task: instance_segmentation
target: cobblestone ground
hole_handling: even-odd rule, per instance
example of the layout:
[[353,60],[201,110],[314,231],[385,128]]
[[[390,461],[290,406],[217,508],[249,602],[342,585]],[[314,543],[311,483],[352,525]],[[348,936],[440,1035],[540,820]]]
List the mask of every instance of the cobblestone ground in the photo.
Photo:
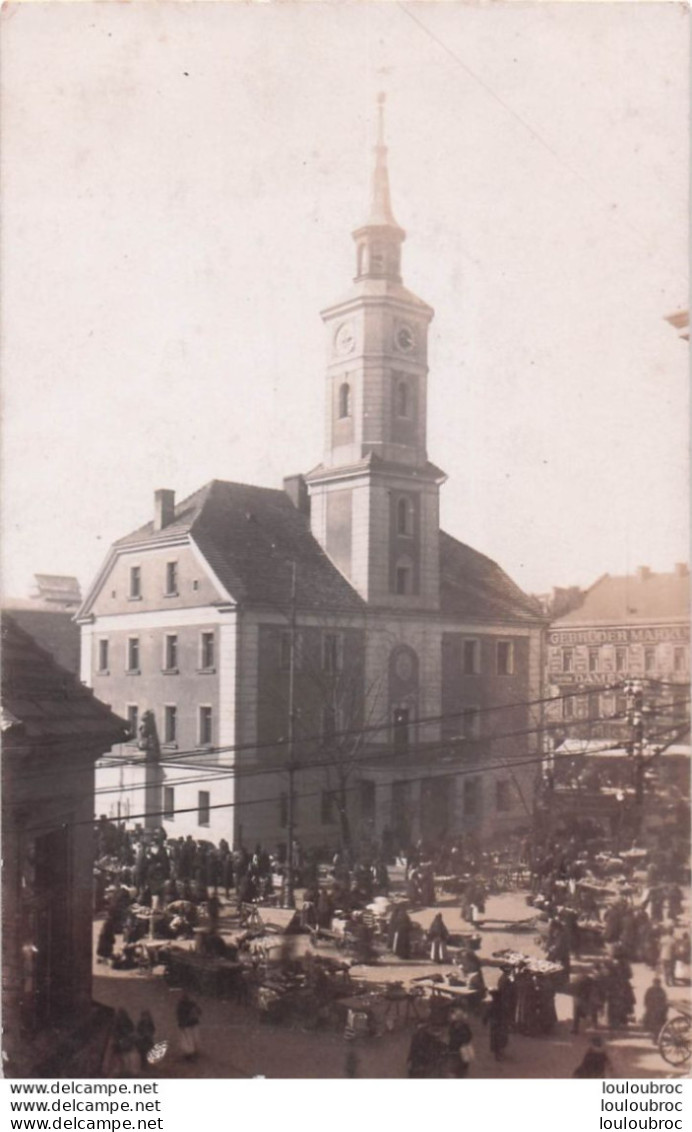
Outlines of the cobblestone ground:
[[[151,1010],[157,1025],[157,1040],[168,1038],[171,1048],[152,1077],[199,1077],[336,1078],[346,1076],[347,1057],[355,1058],[357,1076],[380,1079],[404,1077],[412,1027],[403,1023],[381,1036],[347,1042],[341,1033],[304,1031],[294,1026],[259,1023],[256,1011],[224,1000],[195,996],[203,1009],[201,1058],[193,1064],[183,1061],[178,1051],[175,1018],[177,992],[170,990],[160,976],[116,971],[95,964],[94,999],[107,1005],[126,1008],[135,1019],[143,1008]],[[472,1019],[476,1057],[470,1076],[481,1078],[569,1078],[588,1045],[589,1033],[571,1035],[571,997],[558,993],[556,1000],[559,1023],[552,1035],[535,1039],[513,1034],[504,1061],[496,1062],[489,1053],[487,1031],[479,1019]],[[627,1031],[602,1031],[617,1077],[666,1078],[680,1075],[664,1062],[648,1035],[635,1023]],[[483,932],[480,958],[507,947],[538,956],[542,953],[533,930],[497,930],[498,922],[517,922],[532,916],[523,893],[509,893],[489,898]],[[354,969],[356,976],[377,983],[397,980],[409,984],[413,978],[444,971],[446,967],[420,961],[393,961]],[[641,1017],[643,997],[654,973],[642,964],[633,965],[637,1023]],[[457,906],[441,908],[449,930],[460,930],[462,922]],[[671,1002],[690,1002],[690,988],[678,987],[668,991]],[[425,927],[440,908],[422,910],[412,915]],[[492,968],[485,968],[486,983],[493,986],[499,972]]]

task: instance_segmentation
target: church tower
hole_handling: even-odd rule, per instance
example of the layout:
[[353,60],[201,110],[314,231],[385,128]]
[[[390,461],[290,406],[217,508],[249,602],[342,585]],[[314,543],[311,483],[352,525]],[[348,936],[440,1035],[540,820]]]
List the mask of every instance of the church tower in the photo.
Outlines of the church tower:
[[311,502],[312,533],[365,600],[375,605],[404,609],[436,609],[439,604],[439,488],[446,476],[428,461],[426,440],[427,390],[427,333],[434,311],[401,284],[401,250],[406,234],[394,218],[390,197],[386,147],[384,143],[384,95],[378,96],[378,129],[370,208],[365,223],[352,232],[356,247],[356,273],[353,287],[345,297],[321,312],[327,334],[326,414],[325,449],[322,464],[306,476]]

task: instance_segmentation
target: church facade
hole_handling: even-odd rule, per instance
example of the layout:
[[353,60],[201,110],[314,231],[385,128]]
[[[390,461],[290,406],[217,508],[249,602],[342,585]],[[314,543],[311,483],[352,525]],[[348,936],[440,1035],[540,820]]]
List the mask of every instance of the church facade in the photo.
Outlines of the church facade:
[[82,635],[82,679],[131,723],[132,742],[115,749],[99,770],[96,812],[207,839],[273,845],[286,839],[289,826],[302,844],[430,840],[472,832],[482,837],[530,824],[539,745],[543,618],[538,605],[515,585],[497,564],[439,529],[439,491],[446,478],[427,452],[428,330],[434,311],[402,285],[401,256],[405,233],[392,214],[381,109],[369,215],[354,232],[356,272],[350,292],[322,311],[327,343],[324,453],[319,466],[286,480],[282,491],[214,481],[177,505],[172,491],[156,492],[154,520],[114,545],[78,616]]

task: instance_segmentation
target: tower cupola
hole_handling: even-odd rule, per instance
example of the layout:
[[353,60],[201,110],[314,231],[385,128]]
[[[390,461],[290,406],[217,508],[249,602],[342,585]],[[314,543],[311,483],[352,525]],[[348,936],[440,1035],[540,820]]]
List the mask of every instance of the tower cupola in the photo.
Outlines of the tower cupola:
[[401,283],[401,246],[407,234],[396,222],[391,205],[387,159],[387,148],[384,142],[384,114],[385,94],[381,92],[378,96],[378,112],[377,143],[374,149],[375,161],[372,180],[370,209],[366,223],[353,232],[357,253],[356,282],[367,278],[386,279]]

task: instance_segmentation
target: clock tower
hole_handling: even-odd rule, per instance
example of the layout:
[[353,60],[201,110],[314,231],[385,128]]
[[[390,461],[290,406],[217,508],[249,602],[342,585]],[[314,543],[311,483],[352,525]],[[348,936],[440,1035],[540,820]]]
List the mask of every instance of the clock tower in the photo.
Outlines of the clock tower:
[[384,95],[378,96],[378,129],[370,208],[365,223],[352,232],[356,247],[356,272],[351,292],[321,312],[327,339],[325,450],[322,464],[306,476],[311,499],[311,529],[330,557],[367,601],[378,606],[432,610],[439,606],[439,487],[446,476],[428,461],[426,445],[427,384],[427,333],[434,311],[401,284],[401,252],[406,233],[397,223],[392,212],[383,121]]

